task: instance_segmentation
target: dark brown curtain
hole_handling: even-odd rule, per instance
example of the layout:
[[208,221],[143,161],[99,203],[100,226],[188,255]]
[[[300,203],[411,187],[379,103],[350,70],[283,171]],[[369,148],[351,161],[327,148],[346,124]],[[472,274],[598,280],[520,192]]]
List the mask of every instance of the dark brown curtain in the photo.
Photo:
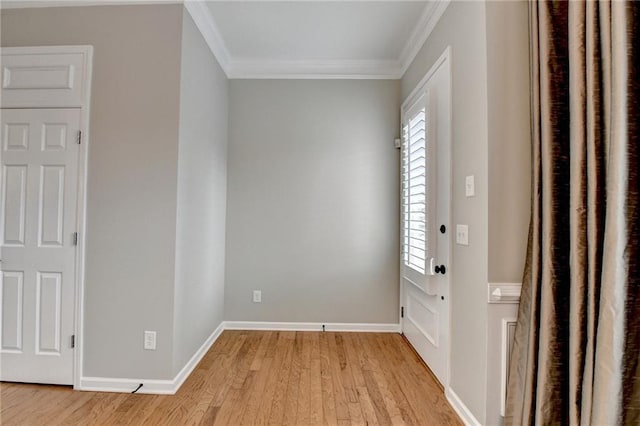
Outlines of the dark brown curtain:
[[505,424],[640,425],[640,230],[640,173],[640,1],[530,1],[532,108],[532,213],[527,257],[508,384]]

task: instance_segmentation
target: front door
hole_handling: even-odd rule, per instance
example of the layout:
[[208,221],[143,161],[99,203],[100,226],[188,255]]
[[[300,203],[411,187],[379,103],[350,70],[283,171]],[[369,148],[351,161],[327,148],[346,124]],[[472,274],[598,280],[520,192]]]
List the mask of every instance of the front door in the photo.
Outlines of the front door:
[[66,384],[73,384],[73,355],[72,348],[76,263],[76,228],[79,151],[77,141],[80,124],[81,109],[2,109],[1,134],[2,173],[0,218],[1,246],[0,353],[0,380],[9,381]]
[[402,235],[403,251],[401,260],[402,328],[404,335],[443,385],[447,386],[450,330],[450,265],[449,261],[451,228],[450,219],[450,201],[451,197],[450,178],[451,133],[449,56],[447,51],[428,73],[426,79],[407,100],[403,105],[402,118],[403,137],[402,154],[403,191],[402,204]]

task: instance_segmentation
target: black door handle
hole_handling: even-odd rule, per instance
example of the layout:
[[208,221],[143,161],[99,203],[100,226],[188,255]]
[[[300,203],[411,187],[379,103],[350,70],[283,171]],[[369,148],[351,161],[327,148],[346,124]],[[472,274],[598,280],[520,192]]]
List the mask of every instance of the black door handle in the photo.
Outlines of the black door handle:
[[435,271],[435,273],[439,273],[443,275],[446,273],[446,269],[445,265],[436,265],[434,269]]

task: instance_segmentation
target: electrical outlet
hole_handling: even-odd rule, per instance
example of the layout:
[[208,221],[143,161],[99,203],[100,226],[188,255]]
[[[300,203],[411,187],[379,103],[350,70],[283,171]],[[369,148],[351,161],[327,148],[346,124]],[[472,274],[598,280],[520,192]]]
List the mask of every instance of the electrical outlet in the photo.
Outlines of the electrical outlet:
[[254,290],[253,293],[253,302],[256,303],[261,303],[261,291],[259,290]]
[[460,245],[464,245],[468,246],[469,245],[468,236],[468,225],[457,224],[456,227],[456,243]]
[[144,331],[144,349],[147,350],[156,350],[156,332],[154,331]]

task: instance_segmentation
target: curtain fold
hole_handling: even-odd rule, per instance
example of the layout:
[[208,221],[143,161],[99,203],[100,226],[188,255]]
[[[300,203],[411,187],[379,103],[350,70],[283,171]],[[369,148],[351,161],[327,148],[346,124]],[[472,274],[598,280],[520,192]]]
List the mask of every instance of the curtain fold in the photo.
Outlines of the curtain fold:
[[505,425],[540,424],[603,425],[640,424],[640,238],[639,122],[640,118],[640,4],[633,1],[530,1],[532,116],[532,209],[527,255],[519,311],[510,366]]

